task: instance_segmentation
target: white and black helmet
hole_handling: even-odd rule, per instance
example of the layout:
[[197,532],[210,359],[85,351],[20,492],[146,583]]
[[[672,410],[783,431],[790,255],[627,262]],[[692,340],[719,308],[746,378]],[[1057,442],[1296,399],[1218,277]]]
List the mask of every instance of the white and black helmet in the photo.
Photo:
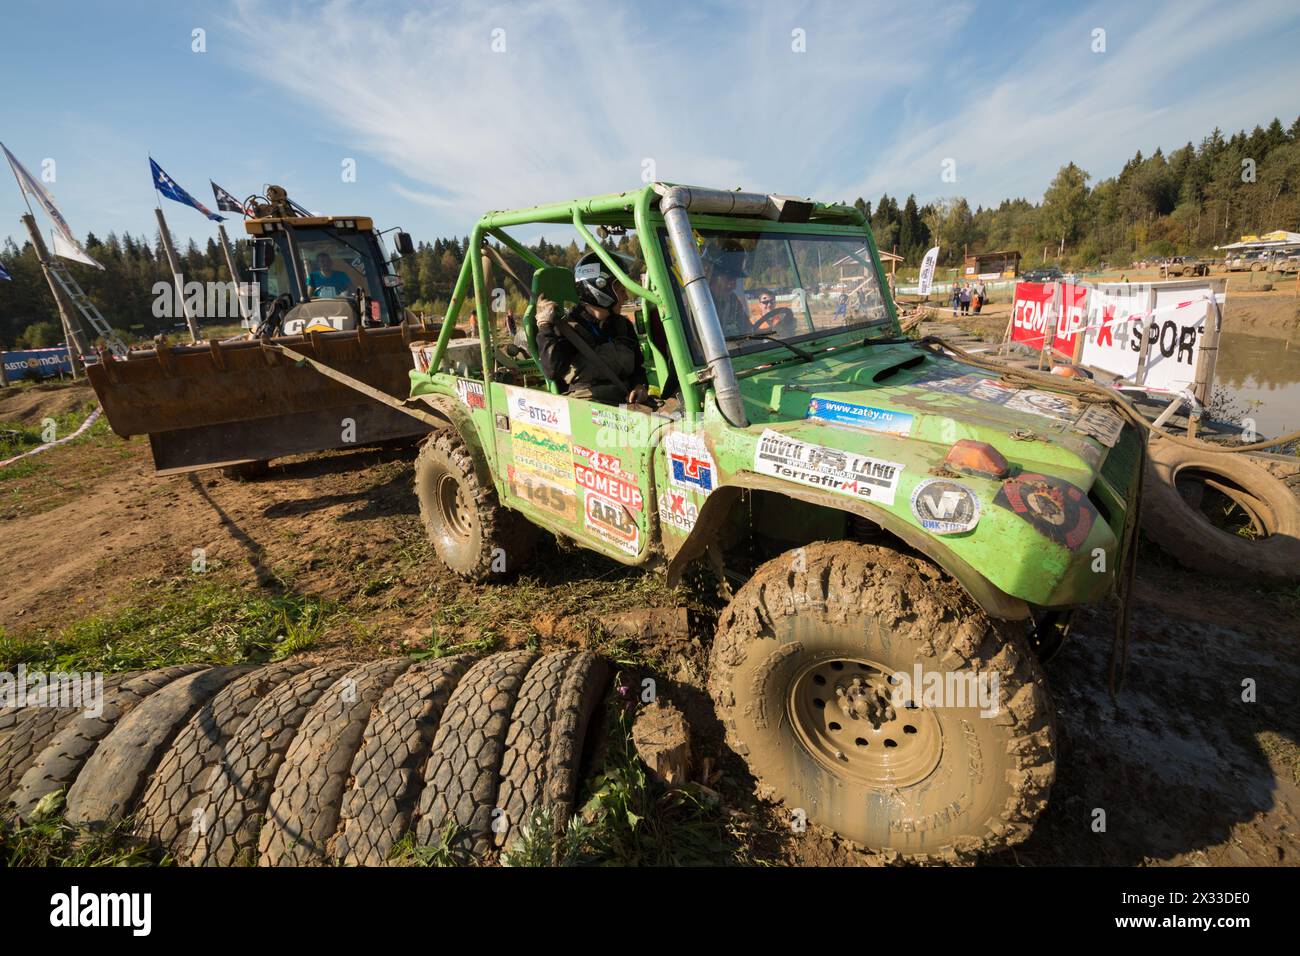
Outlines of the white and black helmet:
[[[615,287],[618,281],[608,267],[594,251],[589,251],[578,260],[574,268],[574,276],[578,294],[581,300],[601,308],[613,308],[616,304]],[[625,271],[633,266],[634,260],[623,254],[610,251],[610,255],[618,260]]]

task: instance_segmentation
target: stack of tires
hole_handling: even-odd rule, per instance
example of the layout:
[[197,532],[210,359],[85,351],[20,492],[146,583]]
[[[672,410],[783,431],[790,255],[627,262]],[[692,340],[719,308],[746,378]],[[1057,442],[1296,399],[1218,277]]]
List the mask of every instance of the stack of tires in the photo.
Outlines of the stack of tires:
[[187,865],[381,865],[409,832],[417,845],[437,846],[462,858],[486,856],[515,844],[531,824],[562,825],[573,810],[585,742],[607,685],[608,665],[594,653],[569,651],[542,654],[522,649],[475,659],[461,656],[433,660],[385,659],[363,664],[287,662],[260,666],[178,666],[105,678],[101,712],[33,706],[0,711],[0,800],[12,816],[29,820],[44,797],[63,789],[68,822],[97,827],[116,826],[129,816],[137,834]]

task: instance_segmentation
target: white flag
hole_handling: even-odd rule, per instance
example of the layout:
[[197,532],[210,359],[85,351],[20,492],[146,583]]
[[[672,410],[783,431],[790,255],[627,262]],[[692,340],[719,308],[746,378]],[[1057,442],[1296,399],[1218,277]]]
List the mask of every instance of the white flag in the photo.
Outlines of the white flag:
[[53,252],[58,256],[98,268],[102,270],[103,266],[92,258],[77,244],[66,239],[57,229],[51,233]]
[[923,259],[921,266],[918,285],[918,295],[925,296],[930,293],[932,285],[939,247],[935,246],[929,249]]
[[102,270],[105,268],[84,252],[50,194],[38,180],[30,174],[4,145],[0,145],[18,180],[21,189],[43,208],[55,226],[54,251],[59,256],[90,265]]

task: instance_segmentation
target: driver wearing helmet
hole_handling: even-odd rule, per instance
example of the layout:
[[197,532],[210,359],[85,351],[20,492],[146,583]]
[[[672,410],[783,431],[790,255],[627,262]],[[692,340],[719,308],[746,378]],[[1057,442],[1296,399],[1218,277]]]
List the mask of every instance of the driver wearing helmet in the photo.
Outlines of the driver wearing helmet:
[[626,290],[594,252],[588,252],[579,259],[573,271],[580,303],[563,313],[558,304],[547,299],[539,301],[536,314],[537,327],[536,340],[542,370],[566,395],[611,404],[646,404],[649,400],[643,356],[634,325],[619,312],[627,297]]

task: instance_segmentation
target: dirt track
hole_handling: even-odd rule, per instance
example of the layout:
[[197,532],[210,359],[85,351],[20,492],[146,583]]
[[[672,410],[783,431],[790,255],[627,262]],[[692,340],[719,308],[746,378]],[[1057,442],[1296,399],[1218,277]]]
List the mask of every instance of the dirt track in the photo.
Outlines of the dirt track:
[[[717,786],[730,806],[745,802],[744,772],[717,744],[702,691],[708,632],[688,634],[672,606],[689,598],[665,591],[651,575],[629,575],[608,561],[543,545],[538,567],[517,583],[476,590],[447,579],[424,545],[410,485],[409,452],[364,450],[297,459],[275,466],[267,480],[244,484],[210,474],[164,479],[153,478],[144,441],[125,443],[107,434],[49,452],[31,473],[0,483],[0,632],[31,639],[51,635],[86,614],[148,599],[151,587],[190,576],[194,549],[203,548],[212,573],[246,588],[285,589],[329,600],[338,608],[315,650],[325,656],[378,657],[426,637],[435,624],[457,640],[479,638],[488,620],[499,648],[534,641],[544,650],[607,640],[611,628],[639,636],[639,654],[701,725],[703,746],[731,775]],[[1112,619],[1108,608],[1086,612],[1048,671],[1059,711],[1061,750],[1052,804],[1029,843],[990,862],[1010,864],[1294,864],[1300,860],[1300,711],[1294,701],[1300,670],[1296,623],[1300,593],[1231,587],[1179,571],[1148,550],[1141,570],[1128,682],[1116,705],[1105,691]],[[815,830],[801,836],[785,833],[778,808],[754,810],[758,856],[795,863],[874,864],[875,859]],[[87,396],[84,389],[0,391],[0,420],[38,418]],[[1258,703],[1242,702],[1244,680],[1254,681]],[[1105,832],[1093,832],[1097,809],[1105,811]]]

